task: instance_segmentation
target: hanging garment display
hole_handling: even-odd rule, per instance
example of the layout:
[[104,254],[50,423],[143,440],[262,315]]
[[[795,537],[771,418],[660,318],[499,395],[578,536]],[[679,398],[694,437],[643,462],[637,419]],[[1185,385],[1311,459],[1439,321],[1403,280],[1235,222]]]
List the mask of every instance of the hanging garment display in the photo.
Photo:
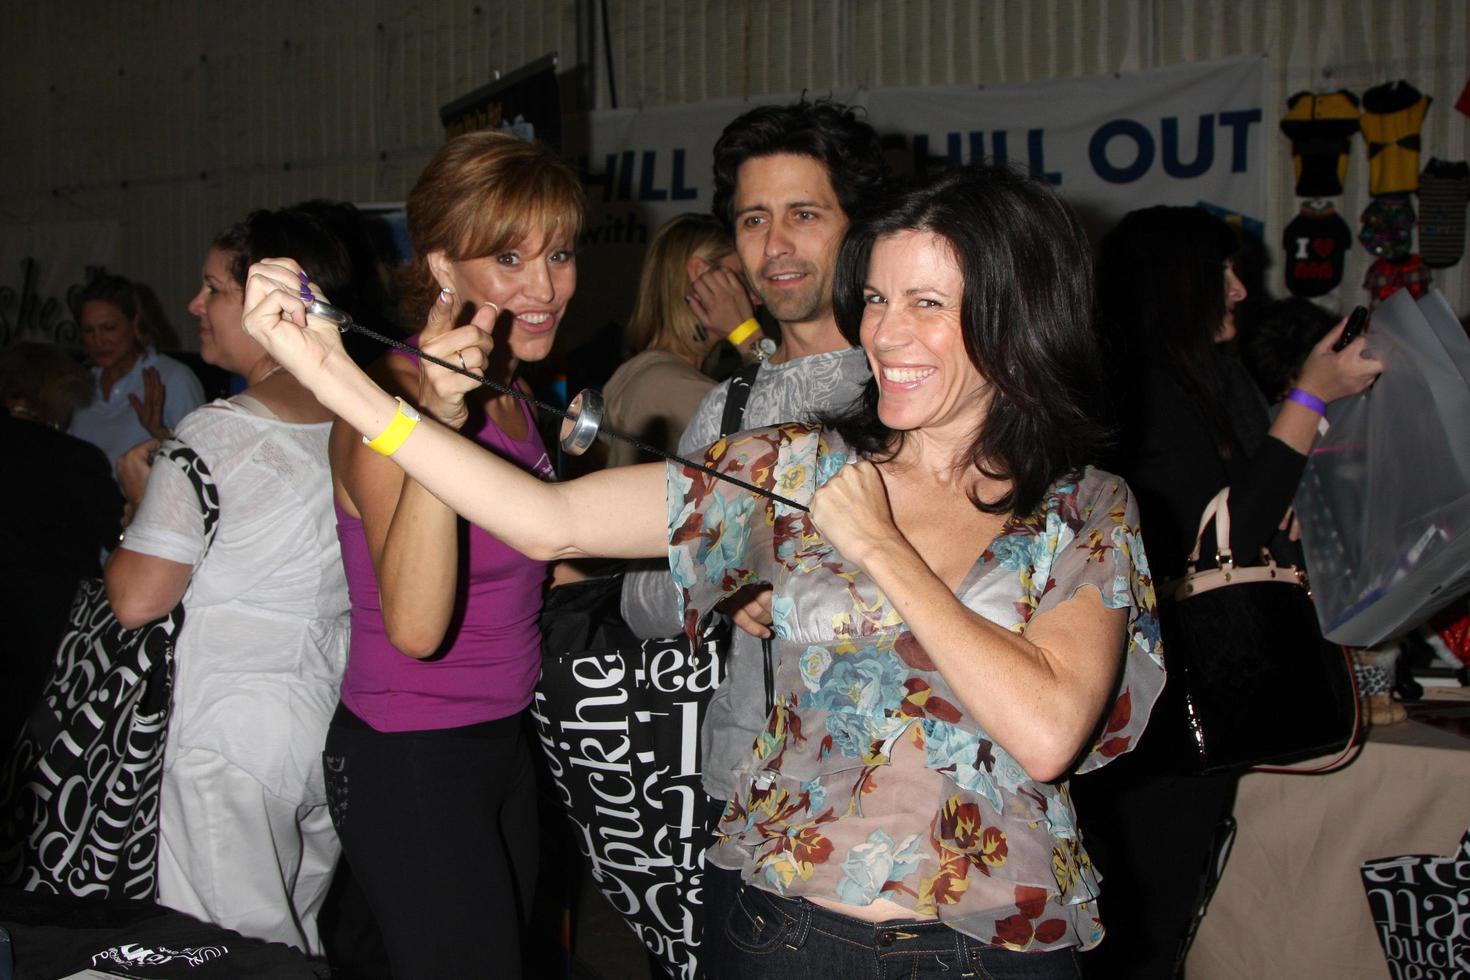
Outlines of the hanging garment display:
[[1345,256],[1352,243],[1352,236],[1348,227],[1329,201],[1311,201],[1304,203],[1298,214],[1284,229],[1282,242],[1285,256],[1284,272],[1287,289],[1295,296],[1309,298],[1321,296],[1329,292],[1342,281]]
[[1415,213],[1411,195],[1405,193],[1384,196],[1373,199],[1360,216],[1359,238],[1365,249],[1374,255],[1392,261],[1399,261],[1407,258],[1412,252],[1413,230],[1415,222]]
[[1457,264],[1463,256],[1465,244],[1467,202],[1470,198],[1470,164],[1465,161],[1452,162],[1431,158],[1420,177],[1419,241],[1420,253],[1426,265],[1432,268],[1445,268]]
[[1378,259],[1368,270],[1363,285],[1369,292],[1369,309],[1375,308],[1399,290],[1407,290],[1411,298],[1418,299],[1424,296],[1432,283],[1432,276],[1420,255],[1412,255],[1402,261],[1394,261],[1387,259]]
[[1288,111],[1279,122],[1281,130],[1291,142],[1296,178],[1296,195],[1303,197],[1335,196],[1342,193],[1353,135],[1359,131],[1359,105],[1357,97],[1348,90],[1319,94],[1299,91],[1288,99]]
[[1359,123],[1366,143],[1370,169],[1370,193],[1374,196],[1412,192],[1418,189],[1421,136],[1420,131],[1432,99],[1403,79],[1374,87],[1363,94]]

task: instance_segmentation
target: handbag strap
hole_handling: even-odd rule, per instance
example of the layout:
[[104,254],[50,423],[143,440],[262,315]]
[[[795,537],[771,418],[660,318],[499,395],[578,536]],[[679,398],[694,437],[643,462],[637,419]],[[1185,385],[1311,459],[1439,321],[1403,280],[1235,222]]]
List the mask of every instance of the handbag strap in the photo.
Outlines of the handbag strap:
[[740,372],[731,378],[721,421],[720,437],[725,437],[744,428],[743,421],[746,405],[754,380],[760,369],[762,361],[755,361],[742,368]]
[[[721,438],[726,437],[742,429],[746,405],[755,379],[763,363],[758,360],[744,366],[740,372],[731,378],[721,421]],[[762,645],[764,690],[768,715],[775,703],[774,668],[771,642],[769,638],[762,638]]]
[[1196,566],[1199,560],[1205,531],[1213,519],[1215,526],[1215,540],[1217,561],[1221,563],[1233,563],[1229,542],[1230,519],[1228,502],[1230,487],[1226,486],[1217,493],[1208,503],[1202,512],[1194,545],[1188,559],[1189,568]]
[[182,470],[195,492],[202,516],[205,545],[203,554],[207,554],[218,529],[220,515],[219,496],[208,466],[195,450],[175,437],[164,442],[159,451],[158,458],[168,459]]

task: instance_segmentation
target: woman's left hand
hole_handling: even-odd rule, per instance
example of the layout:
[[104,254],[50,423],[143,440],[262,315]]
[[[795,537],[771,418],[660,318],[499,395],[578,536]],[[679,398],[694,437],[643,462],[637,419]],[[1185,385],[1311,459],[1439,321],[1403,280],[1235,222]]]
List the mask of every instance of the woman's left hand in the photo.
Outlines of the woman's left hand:
[[819,531],[845,559],[867,570],[871,561],[886,550],[902,546],[907,542],[894,522],[882,474],[873,463],[861,459],[845,466],[815,492],[810,505],[811,518]]
[[[493,347],[492,332],[499,310],[495,304],[488,302],[479,308],[469,324],[454,329],[455,298],[453,293],[441,293],[430,312],[426,326],[420,335],[420,350],[450,363],[456,363],[473,374],[482,375],[488,365]],[[445,425],[455,429],[461,428],[469,416],[464,397],[481,387],[480,382],[421,359],[419,366],[419,406]]]
[[171,433],[163,421],[163,411],[166,394],[166,389],[156,368],[145,368],[142,374],[144,385],[144,396],[142,400],[130,393],[128,397],[131,405],[143,427],[153,439],[160,440],[171,437]]
[[127,502],[134,507],[140,502],[144,494],[153,458],[160,445],[159,439],[148,439],[132,447],[119,457],[116,467],[118,481]]

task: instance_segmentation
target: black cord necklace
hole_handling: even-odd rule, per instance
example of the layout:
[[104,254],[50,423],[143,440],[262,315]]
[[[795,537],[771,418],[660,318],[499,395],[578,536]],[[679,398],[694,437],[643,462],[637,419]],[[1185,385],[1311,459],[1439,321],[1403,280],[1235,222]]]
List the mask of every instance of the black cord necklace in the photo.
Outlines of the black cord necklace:
[[307,312],[336,325],[341,333],[352,331],[466,377],[499,393],[510,396],[571,423],[570,431],[564,432],[562,439],[563,449],[574,455],[584,452],[596,434],[617,439],[644,453],[681,464],[803,512],[808,512],[809,508],[790,499],[676,454],[665,451],[626,434],[601,427],[602,404],[601,395],[592,389],[583,390],[570,404],[571,410],[566,410],[434,356],[357,323],[344,310],[318,300],[307,305]]

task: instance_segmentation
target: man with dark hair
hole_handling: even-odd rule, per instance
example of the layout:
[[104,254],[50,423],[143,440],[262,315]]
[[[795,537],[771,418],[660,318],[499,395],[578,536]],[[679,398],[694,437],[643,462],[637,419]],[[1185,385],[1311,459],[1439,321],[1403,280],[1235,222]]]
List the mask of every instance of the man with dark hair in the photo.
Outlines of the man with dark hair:
[[[712,210],[731,224],[745,279],[780,326],[782,340],[751,379],[740,430],[843,410],[859,397],[871,373],[862,349],[851,346],[838,329],[832,309],[832,284],[839,245],[854,213],[882,192],[886,170],[877,133],[849,108],[827,100],[751,109],[727,126],[714,149],[715,187]],[[701,733],[704,788],[709,797],[705,825],[712,829],[736,784],[738,769],[748,763],[752,745],[768,715],[763,641],[739,630],[725,661],[726,678],[709,704]],[[671,576],[664,570],[632,573],[625,578],[622,606],[629,625],[644,637],[675,635],[681,628]],[[718,438],[732,381],[725,381],[704,398],[679,442],[680,454],[696,456]],[[738,872],[706,867],[706,905],[718,908],[739,881]],[[745,607],[768,623],[770,588]],[[706,947],[700,959],[707,961],[721,925],[712,919],[704,932]],[[747,611],[736,620],[759,630]]]

